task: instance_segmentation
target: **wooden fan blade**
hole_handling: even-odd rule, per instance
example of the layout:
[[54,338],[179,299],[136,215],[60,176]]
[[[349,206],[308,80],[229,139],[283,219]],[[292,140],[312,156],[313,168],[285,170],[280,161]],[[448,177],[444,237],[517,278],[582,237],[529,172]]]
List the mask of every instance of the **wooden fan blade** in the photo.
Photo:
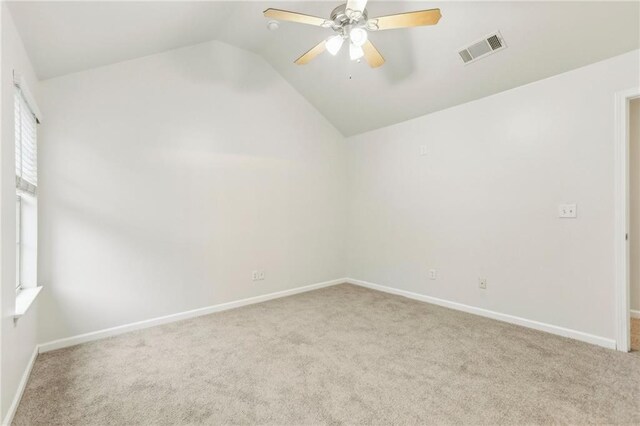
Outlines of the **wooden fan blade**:
[[371,68],[375,68],[379,67],[384,64],[385,60],[374,45],[368,39],[367,42],[362,46],[364,53],[365,58],[367,62]]
[[294,61],[298,65],[305,65],[317,56],[324,52],[326,49],[325,45],[326,41],[323,40],[304,54]]
[[419,26],[432,25],[437,24],[441,17],[440,9],[432,9],[428,10],[424,10],[385,16],[370,19],[367,23],[367,29],[374,31],[377,30],[385,30]]
[[348,0],[346,6],[345,10],[345,14],[351,19],[357,20],[361,17],[363,12],[366,8],[367,0]]
[[269,8],[263,12],[265,17],[274,19],[278,20],[287,21],[311,25],[318,26],[330,26],[332,22],[320,17],[313,16],[284,10],[276,9]]

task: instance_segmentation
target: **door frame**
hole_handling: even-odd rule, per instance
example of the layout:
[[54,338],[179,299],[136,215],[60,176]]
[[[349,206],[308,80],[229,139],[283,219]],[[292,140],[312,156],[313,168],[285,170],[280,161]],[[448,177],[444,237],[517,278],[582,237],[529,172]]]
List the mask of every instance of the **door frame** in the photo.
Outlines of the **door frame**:
[[614,240],[615,276],[615,299],[616,349],[625,352],[630,351],[630,288],[629,227],[629,131],[629,111],[630,101],[640,97],[640,87],[633,88],[615,93],[615,228]]

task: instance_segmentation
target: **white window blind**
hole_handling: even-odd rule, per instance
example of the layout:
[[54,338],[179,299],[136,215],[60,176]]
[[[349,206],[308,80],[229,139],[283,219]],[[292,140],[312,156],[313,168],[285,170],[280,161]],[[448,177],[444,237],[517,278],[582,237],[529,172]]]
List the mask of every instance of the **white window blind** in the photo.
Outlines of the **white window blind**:
[[35,195],[37,190],[37,122],[34,114],[29,107],[23,95],[21,90],[17,90],[15,96],[15,129],[16,189]]

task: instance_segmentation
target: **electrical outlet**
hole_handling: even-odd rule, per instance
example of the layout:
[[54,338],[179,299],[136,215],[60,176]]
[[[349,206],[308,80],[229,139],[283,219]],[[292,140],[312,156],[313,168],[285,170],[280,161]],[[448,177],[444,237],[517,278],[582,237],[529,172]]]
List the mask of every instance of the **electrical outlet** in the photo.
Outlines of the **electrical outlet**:
[[488,288],[487,287],[487,279],[485,278],[479,278],[479,288],[484,289]]
[[577,208],[576,204],[562,204],[558,205],[558,217],[561,218],[576,218],[577,216]]
[[265,278],[265,272],[262,270],[261,269],[258,273],[258,280],[264,280]]
[[252,281],[257,281],[259,278],[259,272],[257,271],[252,271]]
[[429,277],[429,279],[433,280],[437,279],[437,270],[433,269],[431,269],[428,271]]

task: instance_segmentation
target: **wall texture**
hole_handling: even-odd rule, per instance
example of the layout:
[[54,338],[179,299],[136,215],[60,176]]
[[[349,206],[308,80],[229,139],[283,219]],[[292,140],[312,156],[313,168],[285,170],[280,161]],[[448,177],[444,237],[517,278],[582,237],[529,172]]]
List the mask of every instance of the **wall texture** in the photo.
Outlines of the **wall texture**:
[[[585,332],[605,338],[614,338],[613,232],[614,228],[614,92],[638,86],[638,52],[635,51],[467,104],[348,139],[350,192],[349,253],[348,273],[350,277]],[[577,202],[578,219],[559,219],[556,212],[559,203]],[[488,288],[482,291],[477,284],[480,277],[488,279]],[[436,280],[428,279],[428,269],[437,269]],[[423,145],[427,155],[419,155]]]
[[37,330],[38,302],[15,324],[13,320],[16,291],[16,213],[14,110],[14,100],[13,71],[18,72],[27,82],[33,95],[37,98],[38,83],[6,4],[3,1],[0,5],[0,99],[0,130],[1,134],[0,159],[0,224],[1,256],[0,275],[1,291],[0,295],[2,316],[0,335],[1,356],[0,369],[0,419],[4,419],[16,393],[20,381],[37,344]]
[[630,104],[630,114],[629,118],[630,130],[630,150],[629,154],[630,158],[630,260],[630,303],[631,309],[640,311],[640,99],[633,99]]
[[[346,176],[344,140],[340,134],[269,66],[257,56],[219,42],[210,42],[41,82],[41,109],[47,118],[41,129],[40,158],[40,278],[45,285],[41,302],[41,338],[43,342],[151,318],[342,277],[345,273]],[[252,282],[251,273],[259,268],[266,272],[266,280]]]

